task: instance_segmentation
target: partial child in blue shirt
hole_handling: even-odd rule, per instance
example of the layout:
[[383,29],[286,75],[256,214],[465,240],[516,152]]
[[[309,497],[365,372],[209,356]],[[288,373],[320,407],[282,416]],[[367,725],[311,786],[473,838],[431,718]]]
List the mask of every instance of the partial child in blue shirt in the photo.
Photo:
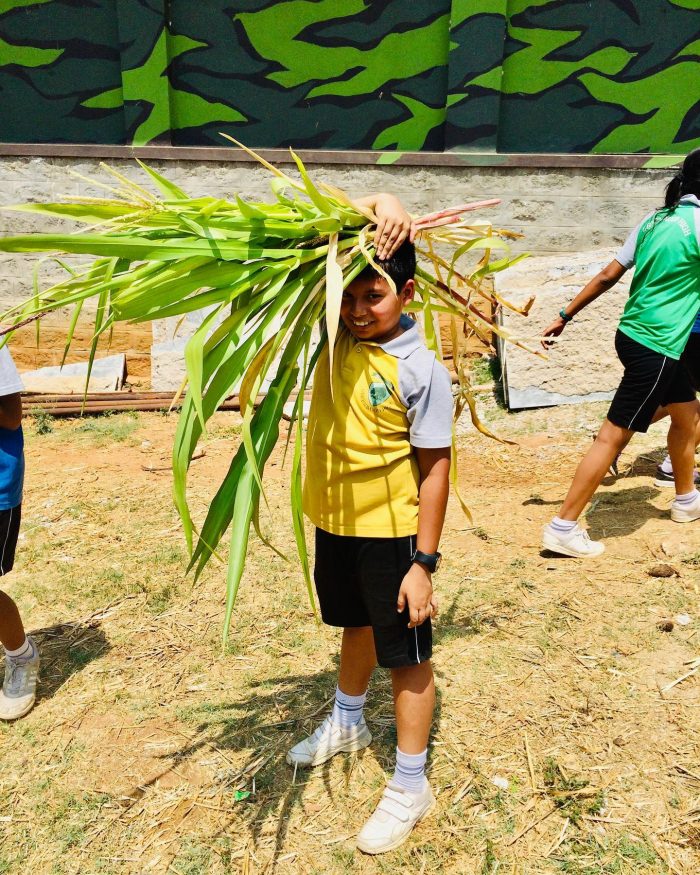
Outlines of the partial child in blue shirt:
[[[24,442],[21,424],[22,412],[21,392],[23,387],[8,348],[6,344],[0,348],[0,576],[7,574],[13,566],[20,525],[24,472]],[[27,636],[16,604],[5,592],[0,591],[0,640],[5,650],[5,672],[0,698],[0,720],[14,720],[27,714],[34,705],[39,664],[39,653],[34,641]]]

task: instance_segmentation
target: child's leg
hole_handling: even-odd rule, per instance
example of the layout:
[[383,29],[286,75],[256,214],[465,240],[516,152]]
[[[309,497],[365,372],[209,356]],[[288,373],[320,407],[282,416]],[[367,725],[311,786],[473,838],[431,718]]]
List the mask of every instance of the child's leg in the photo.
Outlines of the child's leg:
[[338,687],[344,693],[350,696],[360,696],[366,692],[371,675],[377,663],[372,626],[364,627],[347,627],[343,630],[338,681]]
[[698,404],[696,400],[683,403],[669,404],[668,409],[671,420],[671,424],[668,434],[668,447],[673,469],[677,495],[685,495],[694,491],[694,464],[697,428],[700,421]]
[[14,601],[5,593],[0,590],[0,642],[6,650],[12,651],[16,651],[24,645],[26,638],[24,627],[17,607]]
[[359,550],[363,542],[359,538],[336,535],[317,528],[314,576],[321,614],[326,624],[343,628],[339,674],[333,710],[311,734],[291,748],[286,757],[290,765],[308,767],[322,764],[338,753],[356,751],[366,747],[371,741],[371,734],[362,716],[368,683],[377,661],[370,616],[363,602],[356,570]]
[[610,465],[617,455],[628,443],[634,432],[616,425],[606,418],[593,444],[579,464],[566,497],[557,516],[562,520],[576,521],[606,475]]
[[333,710],[312,734],[295,745],[288,753],[286,759],[292,765],[306,767],[320,765],[339,753],[357,751],[367,746],[371,741],[371,735],[363,717],[363,711],[368,683],[376,662],[373,632],[371,626],[343,628],[340,666]]
[[[694,403],[697,415],[697,423],[695,427],[695,450],[700,446],[700,403],[695,399]],[[670,410],[670,406],[660,407],[652,421],[656,422],[669,415]],[[661,467],[667,474],[672,474],[672,465],[669,451],[669,453],[663,461]]]
[[431,662],[429,660],[416,665],[392,669],[391,674],[396,717],[398,749],[404,753],[410,755],[421,754],[426,750],[435,706],[435,687]]
[[435,705],[434,679],[430,659],[419,663],[391,669],[397,728],[398,741],[395,771],[375,811],[358,834],[357,846],[362,851],[372,854],[384,853],[397,847],[406,839],[417,822],[429,812],[434,803],[434,796],[425,775],[428,741]]
[[38,650],[34,641],[26,636],[19,612],[15,603],[6,593],[0,591],[0,639],[5,649],[5,669],[4,678],[0,692],[0,720],[16,720],[29,712],[35,703],[38,672],[40,659]]
[[335,700],[331,715],[331,720],[335,726],[347,730],[362,724],[367,689],[372,672],[376,665],[376,656],[372,626],[364,627],[346,627],[343,631],[339,672]]

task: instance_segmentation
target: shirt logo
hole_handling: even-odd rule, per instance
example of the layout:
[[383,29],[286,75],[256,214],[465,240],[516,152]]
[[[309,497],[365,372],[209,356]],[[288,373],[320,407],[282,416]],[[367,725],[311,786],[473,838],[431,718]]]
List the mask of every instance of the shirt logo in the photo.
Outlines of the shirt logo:
[[393,387],[391,383],[383,378],[380,374],[373,372],[372,376],[375,378],[370,384],[368,393],[369,401],[372,407],[378,407],[389,398]]

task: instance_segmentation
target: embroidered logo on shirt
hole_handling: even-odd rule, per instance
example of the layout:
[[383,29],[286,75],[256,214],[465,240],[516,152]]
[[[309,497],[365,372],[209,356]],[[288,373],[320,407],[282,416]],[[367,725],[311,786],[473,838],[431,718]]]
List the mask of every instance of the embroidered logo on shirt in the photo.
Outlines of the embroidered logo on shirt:
[[369,401],[372,407],[378,407],[389,398],[393,387],[391,383],[383,378],[379,373],[373,372],[372,376],[375,378],[369,387]]

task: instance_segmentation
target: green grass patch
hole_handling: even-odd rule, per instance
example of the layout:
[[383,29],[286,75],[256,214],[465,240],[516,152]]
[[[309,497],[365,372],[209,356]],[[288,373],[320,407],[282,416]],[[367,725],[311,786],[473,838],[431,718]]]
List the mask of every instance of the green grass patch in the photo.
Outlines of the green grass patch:
[[573,824],[578,825],[585,814],[591,815],[599,812],[604,804],[603,792],[590,788],[590,781],[566,775],[562,769],[553,758],[549,757],[545,761],[543,769],[543,780],[547,793],[563,815],[569,818]]
[[181,875],[206,875],[210,870],[211,850],[193,841],[183,843],[176,857],[170,865],[170,870]]

